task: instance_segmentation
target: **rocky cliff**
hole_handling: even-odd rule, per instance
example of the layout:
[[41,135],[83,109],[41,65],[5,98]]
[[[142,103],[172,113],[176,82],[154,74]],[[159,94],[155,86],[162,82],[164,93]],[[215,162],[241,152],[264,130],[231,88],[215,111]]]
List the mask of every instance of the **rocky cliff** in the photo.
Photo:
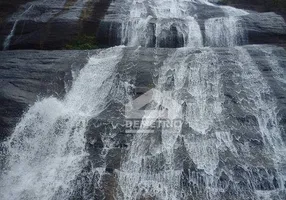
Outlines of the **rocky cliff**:
[[[62,0],[51,3],[44,3],[40,0],[27,2],[15,1],[2,3],[3,8],[8,8],[1,12],[0,41],[2,48],[15,49],[40,49],[45,50],[78,48],[82,45],[80,40],[86,36],[93,37],[92,42],[87,41],[83,41],[84,45],[91,48],[100,47],[108,47],[122,44],[122,39],[120,35],[124,28],[122,18],[123,15],[117,16],[115,10],[119,10],[125,6],[118,0],[114,2],[109,8],[110,1],[78,0],[79,1],[72,0],[66,1]],[[249,36],[248,44],[263,44],[265,43],[276,44],[284,46],[286,39],[286,26],[282,17],[274,13],[260,13],[255,12],[245,17],[240,17],[241,23],[245,26]],[[205,31],[203,25],[207,19],[214,17],[221,17],[225,15],[220,8],[214,8],[208,9],[208,5],[198,5],[197,17],[200,24],[201,32]],[[161,47],[180,47],[180,39],[175,42],[169,42],[167,46],[162,44]],[[154,30],[154,25],[151,20],[149,28]],[[155,44],[150,43],[150,47],[155,46]]]
[[77,38],[77,36],[86,35],[96,35],[101,18],[103,17],[110,3],[108,0],[97,1],[89,0],[84,1],[80,0],[76,1],[77,0],[59,0],[51,2],[38,0],[36,1],[25,2],[18,1],[7,3],[2,3],[4,8],[7,7],[10,8],[1,12],[0,43],[3,44],[5,40],[13,30],[13,35],[9,44],[9,49],[63,49]]
[[[1,14],[6,19],[2,21],[0,33],[4,51],[0,51],[0,199],[7,200],[170,200],[286,200],[286,53],[285,49],[286,23],[279,13],[237,9],[233,7],[218,5],[216,0],[116,0],[112,1],[80,0],[38,0],[26,2],[16,1],[3,4],[10,10]],[[65,48],[86,50],[61,50]],[[116,46],[98,49],[92,48]]]

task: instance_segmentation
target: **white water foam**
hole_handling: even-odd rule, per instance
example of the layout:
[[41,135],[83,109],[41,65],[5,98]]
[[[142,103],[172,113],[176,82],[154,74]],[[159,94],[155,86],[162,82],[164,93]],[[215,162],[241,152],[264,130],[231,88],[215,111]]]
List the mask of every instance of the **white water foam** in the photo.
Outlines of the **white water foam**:
[[17,125],[10,139],[6,142],[7,154],[7,165],[1,178],[0,189],[0,198],[7,200],[49,200],[54,198],[59,199],[67,199],[73,190],[72,186],[72,182],[81,171],[86,164],[86,158],[88,154],[85,150],[85,132],[89,119],[99,114],[105,107],[107,103],[107,97],[112,87],[115,74],[115,68],[122,56],[122,47],[117,47],[101,51],[98,55],[91,56],[85,67],[81,70],[71,89],[62,101],[53,97],[46,98],[41,101],[35,103],[28,111]]
[[[188,155],[183,156],[191,158],[199,169],[203,170],[210,175],[213,175],[219,161],[218,153],[218,149],[229,147],[235,149],[230,141],[230,136],[225,133],[220,133],[218,142],[214,137],[195,140],[191,133],[182,133],[182,123],[180,126],[163,128],[158,132],[148,134],[138,132],[134,137],[129,152],[118,173],[120,190],[124,194],[118,199],[134,199],[142,197],[146,198],[151,197],[159,199],[179,199],[183,196],[180,190],[179,190],[182,178],[182,168],[178,167],[179,163],[176,163],[176,151],[184,144]],[[161,106],[168,109],[168,120],[183,119],[192,128],[200,133],[202,137],[205,137],[206,131],[214,125],[216,119],[220,118],[222,110],[221,105],[223,101],[222,95],[220,91],[220,76],[215,64],[217,62],[215,54],[208,48],[195,55],[190,54],[190,49],[184,48],[178,50],[169,58],[164,63],[160,70],[158,82],[155,89],[160,91],[153,96],[153,102],[161,102],[155,105],[154,111],[143,117],[143,119],[151,124],[160,118],[159,116]],[[201,178],[195,174],[189,174],[190,181],[199,183]],[[205,181],[211,183],[213,182],[212,178],[205,177]],[[184,103],[187,107],[184,115],[183,111]],[[174,99],[170,102],[168,99]]]
[[247,40],[246,38],[246,34],[242,25],[238,19],[239,18],[233,17],[224,17],[220,18],[212,18],[206,21],[205,24],[206,44],[207,46],[216,47],[231,47],[246,44]]
[[[155,46],[158,47],[160,46],[160,41],[165,40],[167,36],[171,34],[171,31],[175,29],[177,33],[176,37],[181,37],[183,41],[183,46],[198,47],[202,46],[202,37],[200,29],[198,23],[194,17],[188,15],[186,8],[188,2],[182,1],[169,0],[159,1],[153,1],[149,2],[138,0],[134,0],[129,2],[131,6],[129,14],[122,24],[122,43],[131,46],[147,46],[155,36],[156,42]],[[154,35],[151,33],[154,32]]]
[[[285,173],[283,173],[286,161],[285,153],[286,151],[285,145],[282,139],[281,131],[279,127],[279,123],[277,117],[277,101],[270,87],[255,63],[252,59],[247,50],[241,47],[237,47],[238,52],[237,54],[241,63],[240,67],[243,69],[242,79],[243,87],[246,88],[247,94],[247,102],[251,105],[251,108],[244,107],[245,111],[254,115],[258,121],[259,128],[263,141],[265,148],[263,153],[267,155],[271,155],[270,159],[273,161],[274,167],[277,171],[278,175],[278,180],[279,190],[275,191],[271,191],[270,193],[275,193],[284,190],[284,185]],[[278,63],[274,62],[269,59],[269,66],[277,73],[279,69]],[[261,195],[265,194],[265,198],[266,200],[269,193],[265,193],[256,191]]]

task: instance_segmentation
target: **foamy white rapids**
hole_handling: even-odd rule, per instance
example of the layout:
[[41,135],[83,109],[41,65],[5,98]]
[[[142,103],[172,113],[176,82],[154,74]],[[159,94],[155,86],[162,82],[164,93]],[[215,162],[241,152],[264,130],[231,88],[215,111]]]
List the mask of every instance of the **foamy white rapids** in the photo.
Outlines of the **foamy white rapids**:
[[205,24],[206,46],[217,47],[232,47],[234,46],[246,44],[247,41],[245,32],[242,25],[238,19],[239,18],[233,17],[224,17],[220,18],[212,18],[206,21]]
[[[154,93],[152,102],[158,102],[154,106],[152,112],[147,114],[142,118],[150,124],[159,119],[161,110],[159,105],[168,110],[168,120],[184,119],[184,123],[200,133],[199,139],[195,140],[192,134],[182,132],[182,125],[169,128],[162,128],[161,132],[147,134],[138,132],[133,138],[129,153],[118,172],[120,189],[124,195],[118,195],[120,199],[128,199],[145,198],[154,196],[158,199],[170,200],[182,198],[182,194],[179,189],[183,178],[183,170],[181,163],[177,163],[178,149],[183,144],[186,148],[186,153],[185,157],[190,157],[198,167],[210,175],[213,175],[219,161],[218,150],[224,146],[223,142],[229,142],[229,146],[235,150],[231,142],[230,133],[217,133],[218,139],[214,137],[209,139],[204,138],[207,129],[214,126],[214,121],[220,119],[222,110],[221,105],[223,102],[220,85],[220,76],[216,67],[217,59],[214,53],[210,49],[206,49],[196,55],[191,54],[189,49],[179,49],[166,60],[160,70],[159,75],[158,83],[155,88],[158,92]],[[191,181],[198,183],[202,181],[196,172],[188,175]],[[212,184],[213,180],[211,176],[205,176],[203,180]],[[188,93],[193,99],[185,98]],[[208,150],[212,148],[212,153]]]
[[[279,176],[278,182],[280,190],[285,190],[284,180],[286,176],[285,172],[284,172],[286,160],[286,148],[282,138],[282,134],[277,117],[277,100],[273,94],[272,90],[265,79],[255,63],[247,51],[241,47],[237,47],[238,55],[239,60],[241,60],[241,64],[240,66],[243,70],[242,78],[244,85],[242,86],[246,88],[248,100],[252,106],[251,108],[247,107],[245,108],[245,112],[252,113],[257,118],[260,132],[264,142],[265,146],[264,154],[270,154],[274,164],[276,170]],[[281,84],[285,83],[285,80],[281,80],[281,75],[283,78],[284,74],[283,70],[277,61],[277,57],[272,54],[272,50],[270,47],[262,50],[267,55],[265,55],[268,61],[268,66],[273,70],[275,78],[280,81]],[[279,190],[270,192],[271,193],[279,192]],[[268,193],[259,192],[260,195]],[[246,71],[245,66],[248,66]]]
[[181,38],[182,42],[181,46],[199,47],[202,46],[202,37],[200,28],[197,21],[193,16],[189,16],[188,11],[188,4],[192,1],[183,1],[169,0],[157,1],[153,0],[148,2],[140,0],[130,0],[129,3],[131,5],[130,9],[129,14],[123,21],[122,26],[122,32],[121,43],[130,46],[149,46],[154,37],[156,41],[155,44],[156,47],[164,46],[161,44],[165,40],[170,40],[169,36],[173,34],[173,38]]
[[85,133],[88,120],[102,111],[107,103],[107,97],[112,87],[115,74],[116,65],[120,61],[122,48],[118,47],[101,51],[98,55],[91,56],[85,66],[80,72],[71,89],[62,100],[50,97],[37,102],[30,108],[17,125],[10,139],[6,142],[7,154],[7,165],[0,181],[0,199],[7,200],[32,200],[68,199],[73,189],[72,182],[82,170],[86,163],[87,152],[85,150]]
[[[244,39],[245,35],[242,34],[243,28],[234,17],[244,16],[249,13],[245,11],[227,6],[219,6],[205,0],[159,0],[161,1],[153,0],[149,1],[141,0],[128,0],[124,3],[126,9],[113,10],[122,22],[121,31],[121,43],[129,46],[160,47],[191,47],[195,48],[205,46],[232,46],[244,44],[244,41],[239,41]],[[204,6],[216,10],[217,14],[221,13],[220,15],[224,13],[225,17],[221,18],[222,19],[214,18],[200,19],[200,9],[204,9]],[[203,43],[203,40],[201,28],[198,22],[207,20],[205,29],[207,29],[206,35],[207,41]],[[214,37],[212,42],[209,41],[212,35]],[[213,31],[215,34],[210,35]],[[226,35],[222,34],[226,32]]]

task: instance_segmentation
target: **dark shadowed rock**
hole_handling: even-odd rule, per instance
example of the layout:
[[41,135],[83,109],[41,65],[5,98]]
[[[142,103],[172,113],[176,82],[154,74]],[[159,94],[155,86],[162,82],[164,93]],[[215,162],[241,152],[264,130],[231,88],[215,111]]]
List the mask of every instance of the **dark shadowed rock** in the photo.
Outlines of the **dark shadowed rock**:
[[1,53],[0,60],[0,82],[1,86],[0,93],[0,100],[1,104],[0,113],[1,134],[0,135],[1,139],[7,136],[18,121],[25,110],[37,100],[47,96],[55,96],[61,98],[71,84],[72,77],[71,72],[74,66],[79,68],[83,66],[86,61],[87,52],[63,51],[59,54],[58,52],[21,51],[20,51],[6,51]]
[[248,33],[249,43],[252,44],[272,44],[285,45],[286,43],[286,25],[285,20],[281,16],[276,14],[272,12],[268,13],[253,13],[241,17],[245,26],[246,30]]
[[23,4],[21,6],[13,15],[9,17],[6,14],[0,29],[0,43],[3,44],[7,36],[11,33],[13,26],[15,27],[14,34],[10,42],[9,49],[46,49],[50,50],[55,49],[63,49],[79,35],[88,35],[95,36],[98,30],[99,24],[101,19],[104,15],[111,1],[96,1],[92,0],[86,2],[70,0],[66,1],[58,0],[57,4],[51,3],[49,4],[39,1]]

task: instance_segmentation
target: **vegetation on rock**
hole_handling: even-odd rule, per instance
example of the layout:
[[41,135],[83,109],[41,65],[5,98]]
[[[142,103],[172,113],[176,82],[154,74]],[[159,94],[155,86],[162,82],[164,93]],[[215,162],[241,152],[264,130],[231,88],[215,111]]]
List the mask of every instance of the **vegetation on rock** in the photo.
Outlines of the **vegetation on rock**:
[[98,48],[96,44],[96,40],[95,36],[83,35],[78,35],[78,36],[74,38],[71,42],[65,45],[65,49],[70,50],[87,50],[94,49]]

